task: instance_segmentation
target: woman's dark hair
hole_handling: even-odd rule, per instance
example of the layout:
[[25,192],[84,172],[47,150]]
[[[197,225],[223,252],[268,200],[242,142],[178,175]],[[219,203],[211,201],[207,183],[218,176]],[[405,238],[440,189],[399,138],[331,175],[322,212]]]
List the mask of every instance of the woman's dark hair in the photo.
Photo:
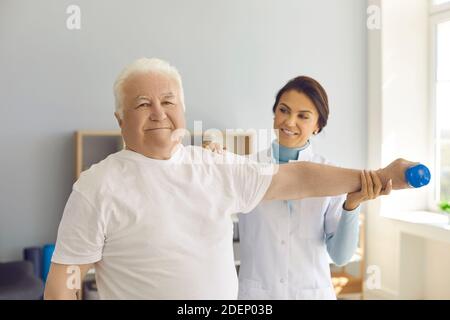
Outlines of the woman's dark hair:
[[297,91],[296,92],[305,94],[313,103],[317,110],[319,115],[318,123],[319,127],[319,131],[316,133],[320,133],[327,124],[329,113],[328,97],[323,87],[315,80],[309,77],[305,76],[300,76],[290,80],[284,87],[280,89],[276,96],[275,103],[273,107],[274,114],[277,106],[282,95],[286,92],[293,90]]

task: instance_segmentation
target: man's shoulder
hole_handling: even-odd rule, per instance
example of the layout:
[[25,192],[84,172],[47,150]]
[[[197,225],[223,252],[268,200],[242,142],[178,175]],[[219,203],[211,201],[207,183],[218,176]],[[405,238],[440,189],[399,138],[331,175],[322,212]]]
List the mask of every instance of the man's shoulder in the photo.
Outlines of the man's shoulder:
[[189,145],[184,147],[185,151],[188,156],[185,158],[189,163],[196,164],[212,165],[231,164],[240,164],[245,163],[250,161],[248,157],[247,157],[230,152],[226,151],[220,154],[198,146]]
[[100,189],[104,185],[105,185],[110,178],[118,173],[120,169],[120,164],[121,162],[119,156],[120,152],[118,152],[108,156],[104,159],[99,162],[92,165],[86,170],[81,173],[80,176],[74,185],[74,189],[84,194]]

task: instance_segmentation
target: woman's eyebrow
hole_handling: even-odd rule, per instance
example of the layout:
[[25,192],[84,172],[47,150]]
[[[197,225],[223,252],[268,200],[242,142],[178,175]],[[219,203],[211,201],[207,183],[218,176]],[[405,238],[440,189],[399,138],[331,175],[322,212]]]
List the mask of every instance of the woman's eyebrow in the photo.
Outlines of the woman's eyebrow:
[[280,103],[280,105],[284,106],[290,110],[292,109],[287,105],[284,103]]
[[[310,114],[314,113],[309,110],[299,110],[298,113],[312,113]],[[280,105],[282,105],[286,107],[287,108],[292,111],[292,110],[289,106],[284,103],[280,103]]]

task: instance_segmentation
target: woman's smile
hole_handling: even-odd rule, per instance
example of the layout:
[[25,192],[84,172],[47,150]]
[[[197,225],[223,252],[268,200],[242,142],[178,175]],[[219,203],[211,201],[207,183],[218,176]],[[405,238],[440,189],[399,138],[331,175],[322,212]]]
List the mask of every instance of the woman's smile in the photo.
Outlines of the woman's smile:
[[280,128],[280,131],[287,136],[290,137],[298,136],[300,134],[298,133],[293,131],[286,128]]

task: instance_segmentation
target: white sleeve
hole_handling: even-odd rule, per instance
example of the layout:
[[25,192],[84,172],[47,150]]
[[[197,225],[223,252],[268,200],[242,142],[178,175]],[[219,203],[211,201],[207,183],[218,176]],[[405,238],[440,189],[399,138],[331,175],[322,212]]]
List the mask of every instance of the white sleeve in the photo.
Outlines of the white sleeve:
[[263,166],[255,162],[247,162],[243,164],[236,164],[232,165],[233,179],[233,183],[238,206],[237,212],[248,213],[251,211],[260,203],[268,189],[272,180],[273,175],[268,173]]
[[52,257],[52,262],[63,264],[89,264],[101,260],[103,247],[105,239],[105,224],[99,211],[79,192],[73,190],[66,204],[61,222],[59,226],[55,250]]

